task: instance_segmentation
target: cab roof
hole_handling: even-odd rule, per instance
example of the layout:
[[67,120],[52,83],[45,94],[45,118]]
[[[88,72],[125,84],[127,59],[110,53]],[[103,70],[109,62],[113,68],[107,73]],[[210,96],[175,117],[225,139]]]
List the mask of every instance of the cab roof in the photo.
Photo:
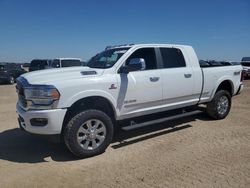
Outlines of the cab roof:
[[173,44],[123,44],[121,45],[107,46],[105,49],[105,50],[110,49],[121,48],[140,47],[190,47],[189,45],[185,45]]

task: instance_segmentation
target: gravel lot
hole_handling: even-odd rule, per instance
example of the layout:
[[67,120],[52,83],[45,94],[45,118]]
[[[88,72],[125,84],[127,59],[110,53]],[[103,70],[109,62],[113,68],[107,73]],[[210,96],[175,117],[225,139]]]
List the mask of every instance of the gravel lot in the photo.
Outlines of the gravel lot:
[[19,130],[15,111],[16,95],[14,86],[0,85],[0,187],[80,187],[183,187],[233,187],[237,188],[250,186],[250,81],[245,81],[245,88],[242,94],[233,98],[233,104],[232,109],[229,115],[225,120],[213,121],[203,114],[188,118],[156,125],[127,132],[119,132],[111,145],[104,154],[94,157],[80,160],[75,158],[61,145],[54,139],[42,136],[34,136]]

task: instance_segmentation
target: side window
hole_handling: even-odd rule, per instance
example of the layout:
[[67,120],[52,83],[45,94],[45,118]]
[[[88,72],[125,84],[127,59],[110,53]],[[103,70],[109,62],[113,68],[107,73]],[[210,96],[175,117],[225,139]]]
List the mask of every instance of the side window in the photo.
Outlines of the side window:
[[148,70],[157,69],[157,63],[156,59],[155,50],[154,48],[142,48],[140,49],[139,49],[132,53],[130,57],[127,59],[126,63],[127,65],[130,60],[130,59],[137,58],[143,58],[145,61],[146,66],[145,70]]
[[59,68],[60,66],[60,60],[55,59],[55,60],[52,61],[51,66],[51,67],[55,68]]
[[164,68],[172,68],[185,67],[186,65],[184,57],[180,49],[172,48],[160,48],[160,51],[162,56],[163,64]]

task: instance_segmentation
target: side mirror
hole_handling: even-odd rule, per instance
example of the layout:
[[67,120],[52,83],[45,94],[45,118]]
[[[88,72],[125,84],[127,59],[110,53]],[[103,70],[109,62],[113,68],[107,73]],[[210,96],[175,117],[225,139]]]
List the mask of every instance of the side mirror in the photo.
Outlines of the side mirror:
[[122,67],[121,66],[120,72],[127,74],[128,73],[132,71],[134,71],[145,70],[146,66],[145,61],[143,58],[132,58],[134,59],[130,59],[130,60],[127,65],[126,65]]

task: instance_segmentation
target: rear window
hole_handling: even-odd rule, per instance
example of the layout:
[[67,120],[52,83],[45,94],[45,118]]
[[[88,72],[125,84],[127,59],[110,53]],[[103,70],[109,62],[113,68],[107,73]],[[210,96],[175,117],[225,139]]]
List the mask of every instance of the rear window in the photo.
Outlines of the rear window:
[[82,65],[80,60],[61,60],[61,66],[64,67],[81,66]]
[[160,48],[160,51],[162,56],[163,64],[164,68],[172,68],[185,67],[186,65],[185,60],[182,53],[180,49],[172,48]]

